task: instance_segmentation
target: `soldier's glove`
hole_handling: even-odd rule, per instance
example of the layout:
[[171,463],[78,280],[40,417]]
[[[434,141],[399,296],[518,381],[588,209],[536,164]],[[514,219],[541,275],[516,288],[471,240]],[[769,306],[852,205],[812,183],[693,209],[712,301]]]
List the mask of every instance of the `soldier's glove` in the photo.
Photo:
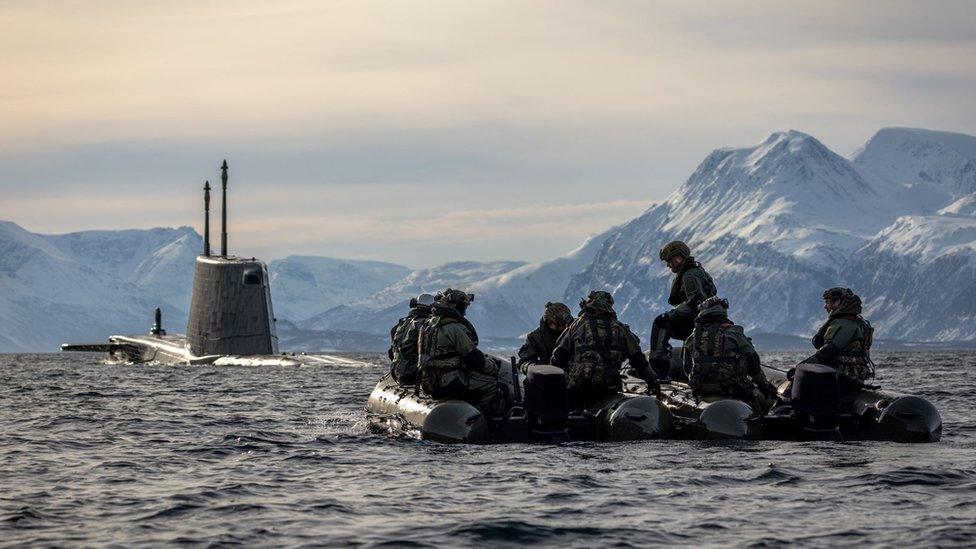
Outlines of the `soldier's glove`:
[[485,370],[486,361],[485,356],[481,351],[476,348],[461,358],[462,362],[470,369],[477,372],[481,372]]
[[835,367],[837,363],[838,356],[841,354],[841,349],[831,342],[820,347],[815,355],[814,354],[817,363],[828,366]]
[[570,352],[566,349],[562,347],[557,347],[554,351],[549,362],[553,365],[565,370],[568,365],[570,357]]
[[759,391],[765,396],[771,398],[778,398],[778,392],[776,387],[771,383],[767,383],[764,385],[759,385]]

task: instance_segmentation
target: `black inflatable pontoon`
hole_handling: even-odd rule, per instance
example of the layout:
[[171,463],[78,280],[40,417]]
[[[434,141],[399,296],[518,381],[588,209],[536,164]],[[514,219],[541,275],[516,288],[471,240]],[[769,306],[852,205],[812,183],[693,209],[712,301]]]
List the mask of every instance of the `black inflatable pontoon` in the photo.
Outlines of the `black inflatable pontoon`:
[[413,385],[400,385],[387,374],[378,382],[366,403],[366,420],[371,430],[400,436],[451,443],[560,442],[582,440],[600,440],[615,441],[666,438],[671,435],[671,412],[652,396],[626,392],[613,394],[580,411],[570,411],[567,406],[564,371],[553,366],[538,365],[529,367],[524,382],[514,383],[515,375],[506,367],[500,381],[504,401],[497,408],[506,411],[490,417],[466,401],[454,399],[434,399],[418,393]]

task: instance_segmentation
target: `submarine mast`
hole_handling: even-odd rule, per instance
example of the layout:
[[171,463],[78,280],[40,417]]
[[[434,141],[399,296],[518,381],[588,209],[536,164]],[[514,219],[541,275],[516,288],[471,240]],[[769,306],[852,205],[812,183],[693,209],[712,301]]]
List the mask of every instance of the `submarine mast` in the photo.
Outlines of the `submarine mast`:
[[208,257],[211,255],[210,242],[210,192],[211,188],[208,180],[206,180],[204,188],[205,218],[204,233],[204,250],[203,255]]
[[228,166],[225,158],[221,166],[222,192],[222,213],[221,236],[221,257],[227,257],[227,189],[228,173],[227,175]]

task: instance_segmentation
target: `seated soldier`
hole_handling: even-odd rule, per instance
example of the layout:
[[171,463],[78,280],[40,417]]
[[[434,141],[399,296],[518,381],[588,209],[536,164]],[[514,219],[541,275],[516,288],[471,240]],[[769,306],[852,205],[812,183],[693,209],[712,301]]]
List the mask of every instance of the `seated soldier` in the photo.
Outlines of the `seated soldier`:
[[399,384],[414,384],[417,372],[418,352],[417,348],[419,328],[429,316],[435,297],[426,293],[410,300],[410,310],[407,316],[401,318],[391,330],[391,345],[388,352],[391,363],[391,375]]
[[609,395],[622,390],[621,368],[623,361],[627,360],[641,378],[647,382],[650,391],[659,392],[659,383],[641,350],[638,338],[627,325],[618,321],[613,306],[613,297],[606,291],[593,291],[580,303],[581,313],[559,338],[551,358],[551,364],[567,371],[567,385],[570,407],[577,410],[584,408]]
[[675,275],[672,281],[668,301],[673,308],[655,318],[652,323],[648,359],[650,364],[659,377],[668,377],[671,366],[671,346],[669,342],[672,337],[684,341],[692,332],[699,304],[706,299],[716,295],[716,288],[711,277],[694,258],[689,247],[683,241],[671,241],[661,248],[659,257]]
[[869,353],[873,337],[873,327],[861,316],[862,308],[861,298],[848,288],[834,287],[823,292],[824,308],[828,315],[828,319],[821,327],[811,341],[818,352],[803,362],[823,364],[837,369],[839,373],[857,384],[875,376]]
[[545,308],[544,313],[539,323],[539,327],[528,334],[525,342],[518,352],[519,362],[524,372],[529,364],[548,364],[556,345],[557,339],[573,320],[573,317],[570,310],[565,304],[557,302],[547,302]]
[[478,336],[474,327],[464,316],[468,306],[474,299],[473,295],[449,288],[439,295],[432,307],[430,317],[420,329],[418,346],[421,389],[428,395],[435,398],[455,398],[464,400],[490,414],[496,411],[491,407],[499,399],[498,376],[501,366],[500,360],[483,354],[478,348]]
[[767,379],[762,371],[759,358],[749,338],[745,336],[742,326],[734,325],[727,315],[728,302],[718,297],[711,297],[701,303],[692,333],[684,343],[682,358],[689,383],[696,398],[714,397],[739,399],[751,406],[755,412],[764,413],[772,406],[777,390]]

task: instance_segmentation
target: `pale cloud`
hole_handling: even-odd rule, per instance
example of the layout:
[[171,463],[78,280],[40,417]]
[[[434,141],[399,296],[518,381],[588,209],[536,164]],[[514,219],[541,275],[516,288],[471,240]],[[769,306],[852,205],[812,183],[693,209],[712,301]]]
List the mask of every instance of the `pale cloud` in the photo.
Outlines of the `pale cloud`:
[[774,131],[793,128],[811,133],[845,155],[883,126],[900,125],[976,133],[971,94],[976,80],[976,12],[968,2],[509,2],[343,2],[238,0],[223,2],[0,2],[0,129],[0,216],[43,231],[198,224],[198,188],[225,156],[232,164],[234,242],[274,257],[295,251],[409,259],[414,264],[458,258],[544,259],[576,245],[573,239],[621,222],[672,191],[714,147],[752,145]]

